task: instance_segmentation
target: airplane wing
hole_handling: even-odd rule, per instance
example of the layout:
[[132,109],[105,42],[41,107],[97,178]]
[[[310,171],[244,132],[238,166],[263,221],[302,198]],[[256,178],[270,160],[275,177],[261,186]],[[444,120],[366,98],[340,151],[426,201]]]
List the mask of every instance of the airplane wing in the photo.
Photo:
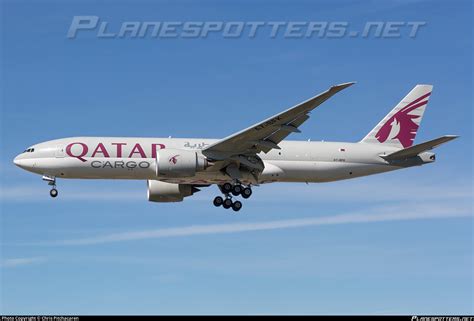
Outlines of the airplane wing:
[[246,155],[251,156],[262,152],[266,153],[273,149],[280,149],[278,144],[292,132],[300,132],[298,127],[308,119],[311,111],[338,92],[354,84],[354,82],[350,82],[333,86],[326,91],[312,98],[284,111],[225,138],[213,144],[202,150],[203,154],[212,159],[218,161],[226,160],[239,155]]

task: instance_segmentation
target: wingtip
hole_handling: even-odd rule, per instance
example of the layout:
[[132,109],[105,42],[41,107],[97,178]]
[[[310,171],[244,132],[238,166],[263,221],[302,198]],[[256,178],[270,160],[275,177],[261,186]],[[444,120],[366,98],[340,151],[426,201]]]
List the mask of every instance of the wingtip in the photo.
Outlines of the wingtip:
[[353,81],[355,82],[349,82],[338,84],[331,87],[333,88],[339,88],[343,89],[353,85],[357,82]]
[[452,139],[456,139],[460,137],[459,135],[445,135],[445,137]]
[[415,86],[424,86],[433,87],[433,85],[431,84],[418,84]]
[[351,81],[353,82],[349,82],[341,84],[342,85],[350,86],[355,84],[358,82],[355,81]]

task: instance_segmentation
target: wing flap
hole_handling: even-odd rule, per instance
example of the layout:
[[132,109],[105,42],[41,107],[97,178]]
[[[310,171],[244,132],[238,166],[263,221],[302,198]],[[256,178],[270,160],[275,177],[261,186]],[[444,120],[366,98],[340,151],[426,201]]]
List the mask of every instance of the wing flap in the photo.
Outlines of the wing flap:
[[[281,130],[276,131],[266,138],[267,139],[274,142],[278,141],[279,142],[281,141],[291,134],[293,132],[290,132],[286,129],[287,127],[294,128],[298,131],[294,131],[296,132],[300,132],[301,131],[297,128],[302,124],[306,121],[306,120],[310,118],[310,116],[306,114],[304,114],[287,124],[280,126]],[[265,153],[269,152],[272,148],[265,148],[261,150]]]

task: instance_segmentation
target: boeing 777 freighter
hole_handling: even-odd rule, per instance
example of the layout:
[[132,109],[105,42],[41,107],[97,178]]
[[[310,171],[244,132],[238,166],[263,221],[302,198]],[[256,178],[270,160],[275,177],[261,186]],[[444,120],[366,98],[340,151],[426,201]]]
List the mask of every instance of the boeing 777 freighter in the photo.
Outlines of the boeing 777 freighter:
[[222,139],[205,139],[98,137],[76,137],[53,140],[31,146],[13,160],[16,165],[28,171],[39,174],[51,185],[50,196],[57,197],[56,178],[97,179],[126,179],[147,180],[149,202],[179,202],[203,188],[216,183],[223,195],[214,198],[214,205],[239,211],[242,207],[241,201],[235,199],[239,196],[246,199],[252,195],[252,187],[265,183],[282,182],[328,182],[381,173],[435,162],[435,154],[428,151],[457,137],[450,134],[413,146],[414,140],[432,91],[432,85],[417,85],[360,142],[316,142],[283,140],[292,133],[300,133],[299,127],[309,118],[310,112],[335,94],[354,83],[344,83],[330,88],[326,91],[293,107]]

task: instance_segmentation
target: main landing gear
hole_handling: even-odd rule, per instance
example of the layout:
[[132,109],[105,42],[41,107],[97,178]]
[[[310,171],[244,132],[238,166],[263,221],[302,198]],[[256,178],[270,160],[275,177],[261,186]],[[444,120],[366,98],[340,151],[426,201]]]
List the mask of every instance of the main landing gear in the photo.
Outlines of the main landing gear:
[[251,186],[244,187],[239,183],[233,184],[229,183],[225,183],[219,186],[220,190],[224,194],[225,198],[218,196],[214,198],[213,204],[217,207],[221,206],[226,209],[232,208],[236,212],[242,208],[242,202],[238,201],[233,201],[231,196],[241,196],[245,199],[249,198],[252,194]]
[[50,195],[50,196],[54,198],[58,196],[58,191],[56,188],[56,178],[51,176],[44,175],[42,179],[45,181],[47,181],[49,186],[51,186]]

